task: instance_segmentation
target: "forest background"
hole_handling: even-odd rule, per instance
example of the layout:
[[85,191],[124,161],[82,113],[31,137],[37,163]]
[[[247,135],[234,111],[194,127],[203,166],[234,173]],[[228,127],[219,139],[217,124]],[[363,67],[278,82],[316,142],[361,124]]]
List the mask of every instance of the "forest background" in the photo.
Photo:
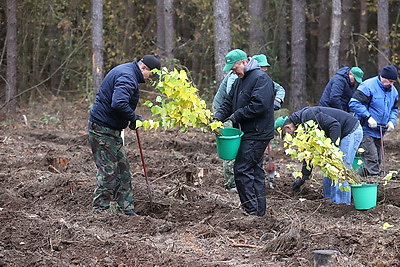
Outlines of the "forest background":
[[[9,0],[0,2],[0,118],[17,116],[20,106],[38,104],[55,96],[74,101],[81,100],[91,104],[99,82],[105,73],[118,64],[138,59],[145,54],[156,54],[163,60],[163,66],[187,69],[202,98],[210,104],[224,74],[222,70],[225,55],[230,49],[241,48],[250,55],[265,53],[270,64],[269,75],[286,89],[287,95],[284,106],[291,111],[317,103],[326,84],[337,69],[343,66],[359,66],[365,71],[364,79],[375,76],[384,65],[393,64],[398,67],[400,62],[400,0],[394,0],[253,0],[239,1],[217,0],[117,0],[113,1],[89,0]],[[145,86],[143,90],[152,90],[150,86]]]

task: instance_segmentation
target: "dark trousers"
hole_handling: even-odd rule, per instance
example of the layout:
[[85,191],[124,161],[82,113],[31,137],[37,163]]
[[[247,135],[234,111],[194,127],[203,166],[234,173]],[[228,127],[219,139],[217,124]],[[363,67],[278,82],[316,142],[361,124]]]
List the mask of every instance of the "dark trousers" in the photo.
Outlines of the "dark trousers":
[[242,207],[246,213],[257,216],[261,216],[265,215],[266,207],[266,199],[265,176],[263,166],[264,152],[270,140],[259,141],[261,140],[242,140],[240,146],[235,162],[234,169],[235,181]]
[[380,165],[382,160],[381,145],[381,140],[380,138],[376,138],[366,135],[364,135],[360,147],[364,149],[364,153],[361,153],[362,160],[364,163],[364,167],[368,172],[369,175],[379,175],[381,170],[380,169]]

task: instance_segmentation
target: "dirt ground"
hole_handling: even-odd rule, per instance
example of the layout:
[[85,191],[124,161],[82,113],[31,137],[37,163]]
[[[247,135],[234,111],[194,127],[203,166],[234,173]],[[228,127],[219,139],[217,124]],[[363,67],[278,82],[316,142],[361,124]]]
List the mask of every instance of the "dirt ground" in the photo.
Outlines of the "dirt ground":
[[[387,186],[380,182],[377,207],[362,211],[355,209],[354,205],[341,205],[330,203],[322,198],[322,184],[309,181],[297,196],[291,192],[292,172],[301,166],[284,154],[282,144],[278,138],[272,142],[272,157],[277,167],[277,176],[274,189],[267,188],[267,214],[263,217],[245,216],[241,211],[238,195],[224,190],[222,162],[217,156],[214,136],[197,130],[181,133],[174,130],[140,132],[147,170],[153,192],[152,204],[149,199],[135,133],[129,129],[125,133],[126,148],[131,166],[137,216],[133,217],[111,213],[91,213],[91,199],[95,181],[95,167],[87,140],[87,105],[80,103],[69,104],[57,99],[46,104],[23,110],[18,120],[12,123],[0,122],[0,266],[314,266],[314,250],[337,250],[335,266],[400,266],[400,182],[396,176]],[[399,129],[386,136],[385,151],[386,155],[385,166],[387,170],[398,170],[400,165],[399,148]],[[384,229],[385,222],[393,227]]]

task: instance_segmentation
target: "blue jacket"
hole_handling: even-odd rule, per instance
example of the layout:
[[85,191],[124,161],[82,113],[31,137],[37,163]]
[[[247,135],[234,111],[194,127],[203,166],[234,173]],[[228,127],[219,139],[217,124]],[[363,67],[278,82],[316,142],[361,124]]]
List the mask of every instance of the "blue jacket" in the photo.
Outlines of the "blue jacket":
[[144,83],[145,81],[136,61],[117,65],[107,74],[101,84],[95,99],[94,104],[90,111],[90,115],[89,120],[100,125],[116,130],[121,130],[127,127],[130,121],[135,118],[134,109],[135,111],[139,98],[139,83]]
[[[244,132],[243,139],[256,140],[271,140],[274,136],[274,112],[273,108],[274,96],[274,91],[272,79],[264,71],[260,70],[258,64],[254,64],[255,67],[251,67],[252,60],[249,63],[250,68],[245,73],[244,77],[236,79],[229,93],[229,95],[224,101],[214,116],[218,120],[223,121],[232,115],[234,119],[240,126],[242,131]],[[239,127],[236,123],[233,127]]]
[[371,116],[376,120],[378,125],[386,126],[390,120],[395,126],[398,113],[398,93],[394,85],[388,88],[383,85],[378,76],[368,79],[361,83],[351,99],[349,103],[350,109],[360,121],[363,128],[363,134],[380,139],[380,131],[379,127],[375,128],[369,128],[367,120]]
[[330,107],[343,110],[348,112],[348,104],[355,90],[355,86],[350,83],[349,75],[350,69],[349,67],[340,68],[326,86],[320,99],[319,106]]

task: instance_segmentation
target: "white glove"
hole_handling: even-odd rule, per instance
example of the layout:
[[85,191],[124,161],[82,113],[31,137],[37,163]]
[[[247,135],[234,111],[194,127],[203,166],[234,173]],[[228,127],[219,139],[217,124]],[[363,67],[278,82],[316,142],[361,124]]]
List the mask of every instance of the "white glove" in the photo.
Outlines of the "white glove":
[[386,126],[387,130],[385,131],[389,132],[392,132],[394,130],[394,126],[393,122],[389,121]]
[[375,119],[371,116],[368,120],[368,126],[371,128],[375,128],[377,127],[377,123]]

